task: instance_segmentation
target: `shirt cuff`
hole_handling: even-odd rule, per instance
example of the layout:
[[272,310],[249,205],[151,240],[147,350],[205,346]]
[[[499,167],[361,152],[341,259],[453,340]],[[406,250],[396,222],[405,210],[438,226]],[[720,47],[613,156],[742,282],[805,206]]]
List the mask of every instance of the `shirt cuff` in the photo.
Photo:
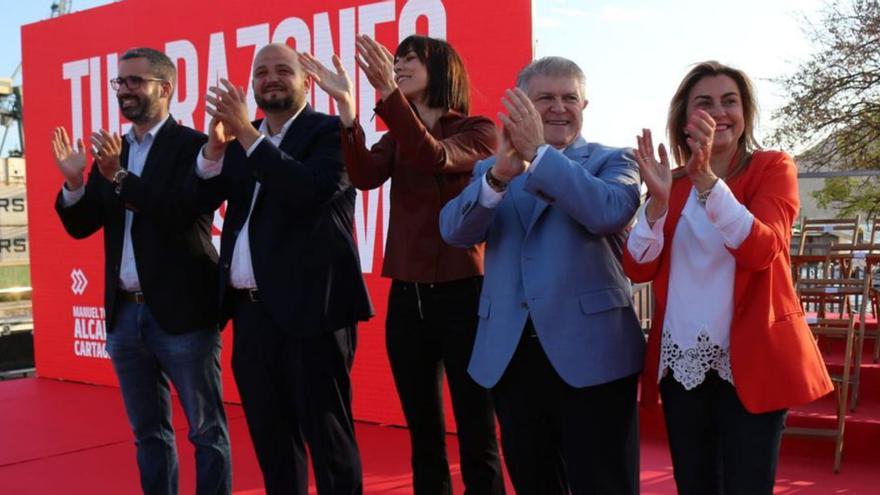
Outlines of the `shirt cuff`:
[[529,172],[533,172],[548,148],[550,146],[546,144],[543,144],[538,147],[537,152],[534,159],[531,163],[529,167]]
[[246,150],[246,156],[249,157],[260,143],[265,139],[265,135],[261,134],[259,138]]
[[495,208],[503,198],[505,193],[504,191],[500,192],[496,191],[489,185],[485,173],[481,179],[482,186],[479,200],[480,205],[486,208]]
[[649,198],[639,212],[636,228],[647,235],[650,238],[656,240],[663,238],[663,230],[668,213],[668,208],[659,218],[655,219],[653,225],[650,225],[647,216],[647,208],[652,200]]
[[219,160],[215,161],[209,160],[204,157],[204,145],[197,155],[196,166],[196,174],[199,178],[207,180],[217,176],[222,172],[223,160],[223,156],[221,156]]
[[85,185],[82,186],[74,191],[70,191],[67,187],[66,183],[62,183],[62,190],[61,207],[66,208],[72,206],[81,200],[85,193]]
[[724,181],[719,179],[712,188],[705,205],[707,216],[712,224],[716,227],[727,246],[733,249],[738,248],[750,234],[754,220],[754,215],[743,205],[737,199]]
[[659,256],[662,251],[664,243],[663,230],[667,216],[668,210],[650,226],[646,214],[647,207],[651,200],[649,199],[638,212],[636,224],[630,232],[627,241],[627,249],[630,255],[639,263],[647,263],[653,261]]

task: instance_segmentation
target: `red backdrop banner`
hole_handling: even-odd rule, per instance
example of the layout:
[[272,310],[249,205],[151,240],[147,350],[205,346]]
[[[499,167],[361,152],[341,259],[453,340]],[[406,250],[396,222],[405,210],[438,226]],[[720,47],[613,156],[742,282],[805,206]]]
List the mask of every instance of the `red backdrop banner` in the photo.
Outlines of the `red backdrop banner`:
[[[164,50],[178,66],[178,84],[170,112],[179,122],[202,131],[209,120],[204,107],[204,93],[222,76],[247,89],[251,112],[257,116],[249,81],[254,53],[269,42],[286,42],[298,50],[311,52],[330,67],[332,53],[338,53],[357,87],[358,111],[371,143],[385,132],[380,119],[371,119],[377,94],[354,64],[355,35],[368,34],[392,49],[403,38],[415,32],[449,40],[461,54],[471,76],[473,113],[495,117],[503,90],[513,85],[515,74],[532,56],[531,1],[512,0],[503,4],[462,0],[408,0],[386,1],[342,0],[264,0],[249,2],[226,0],[128,0],[22,27],[25,132],[28,146],[28,192],[36,363],[39,376],[111,385],[117,383],[104,347],[106,332],[103,303],[103,252],[101,232],[81,242],[67,236],[52,207],[62,181],[54,165],[49,144],[52,128],[64,125],[74,138],[87,137],[95,129],[126,132],[130,126],[121,117],[109,79],[116,76],[119,56],[130,47],[147,46]],[[355,218],[360,257],[378,314],[361,328],[353,375],[356,418],[380,423],[403,424],[384,348],[384,326],[388,281],[379,277],[388,218],[388,187],[359,194]],[[224,331],[224,385],[226,400],[239,401],[231,374],[231,328]],[[316,110],[334,113],[329,97],[317,87],[310,96]],[[216,234],[222,227],[222,209],[215,214]]]

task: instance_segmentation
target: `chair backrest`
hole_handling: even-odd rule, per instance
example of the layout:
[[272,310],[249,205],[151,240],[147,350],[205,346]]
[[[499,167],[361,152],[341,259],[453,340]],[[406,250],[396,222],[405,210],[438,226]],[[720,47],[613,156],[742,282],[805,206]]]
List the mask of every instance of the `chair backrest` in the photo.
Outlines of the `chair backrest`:
[[791,252],[792,256],[792,275],[795,282],[804,277],[812,277],[816,278],[833,277],[842,278],[851,276],[852,264],[848,262],[856,245],[860,228],[861,215],[851,218],[804,218],[801,223],[800,235],[792,238]]
[[806,218],[802,220],[797,253],[798,255],[811,254],[825,254],[832,245],[839,244],[851,244],[857,242],[858,238],[859,225],[861,221],[861,216],[857,214],[855,218],[836,218],[832,219],[812,218]]
[[[804,278],[798,281],[797,290],[806,314],[806,321],[813,335],[817,340],[830,338],[844,340],[844,347],[842,369],[840,373],[829,373],[837,391],[836,428],[786,428],[788,433],[812,435],[835,438],[833,470],[839,472],[842,460],[844,433],[848,407],[854,407],[858,396],[859,368],[861,353],[861,340],[856,337],[865,333],[865,310],[869,289],[870,277],[860,278]],[[850,393],[852,393],[852,405],[850,406]],[[812,305],[816,313],[810,313]]]
[[633,307],[635,310],[642,329],[646,334],[650,330],[654,309],[654,297],[651,283],[644,283],[642,284],[634,284],[632,289]]
[[871,223],[870,228],[871,235],[865,241],[870,244],[869,251],[872,253],[880,253],[880,217],[875,217]]
[[858,314],[860,319],[865,319],[867,304],[870,300],[870,278],[821,278],[817,279],[803,278],[797,283],[797,293],[807,315],[814,312],[820,319],[826,315],[835,314],[842,318],[845,314]]

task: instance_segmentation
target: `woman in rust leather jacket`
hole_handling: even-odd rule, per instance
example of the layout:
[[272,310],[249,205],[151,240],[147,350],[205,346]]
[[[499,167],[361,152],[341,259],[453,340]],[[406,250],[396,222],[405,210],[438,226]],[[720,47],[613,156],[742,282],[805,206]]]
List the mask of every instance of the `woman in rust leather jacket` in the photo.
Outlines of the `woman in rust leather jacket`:
[[650,196],[630,234],[623,262],[625,272],[636,282],[654,281],[656,305],[642,380],[642,404],[656,405],[658,388],[662,398],[678,493],[685,495],[739,494],[772,495],[779,447],[787,408],[814,400],[832,390],[832,384],[807,325],[790,276],[789,246],[791,229],[799,207],[796,166],[788,154],[760,149],[753,135],[756,105],[751,83],[743,72],[713,61],[697,64],[683,79],[669,106],[668,131],[680,168],[672,172],[662,143],[656,160],[650,130],[643,130],[635,155]]
[[335,73],[306,53],[300,57],[304,69],[334,100],[344,129],[342,143],[347,170],[353,184],[361,190],[375,189],[391,179],[391,204],[383,276],[392,279],[386,323],[386,345],[396,387],[411,435],[414,494],[451,494],[450,476],[446,453],[442,387],[444,370],[448,380],[459,437],[462,474],[467,494],[501,494],[504,490],[490,393],[472,380],[466,372],[477,327],[477,307],[482,282],[483,248],[455,248],[443,242],[439,230],[439,210],[469,183],[475,162],[494,153],[496,134],[494,123],[485,117],[469,116],[469,86],[466,70],[454,49],[444,41],[422,36],[409,36],[401,42],[394,55],[368,36],[357,37],[357,63],[381,98],[374,111],[388,127],[388,132],[368,150],[354,110],[353,86],[337,56],[333,57]]

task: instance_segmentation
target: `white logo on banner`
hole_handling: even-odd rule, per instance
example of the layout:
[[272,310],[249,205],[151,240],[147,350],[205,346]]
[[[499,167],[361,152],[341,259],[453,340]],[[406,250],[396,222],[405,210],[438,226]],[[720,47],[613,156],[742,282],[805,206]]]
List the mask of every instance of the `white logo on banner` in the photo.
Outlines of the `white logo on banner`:
[[105,311],[103,307],[83,306],[73,306],[72,311],[74,322],[74,354],[79,357],[109,359],[106,349],[106,332]]
[[81,295],[84,293],[85,289],[88,284],[88,280],[82,270],[78,269],[74,269],[71,273],[72,284],[71,287],[72,292],[77,295]]

